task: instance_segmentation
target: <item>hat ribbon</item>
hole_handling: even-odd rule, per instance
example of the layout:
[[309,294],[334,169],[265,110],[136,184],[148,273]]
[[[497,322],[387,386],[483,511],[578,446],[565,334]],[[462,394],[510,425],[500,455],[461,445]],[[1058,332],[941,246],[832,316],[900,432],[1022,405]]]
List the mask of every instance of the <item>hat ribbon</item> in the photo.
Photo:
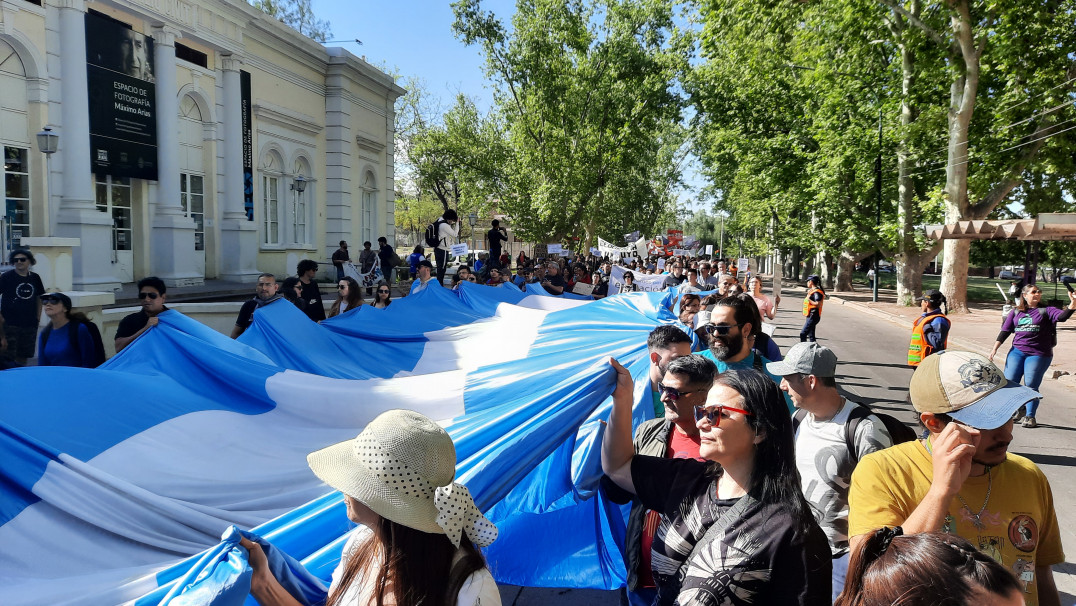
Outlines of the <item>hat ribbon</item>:
[[480,547],[489,546],[498,537],[498,529],[481,512],[476,506],[470,493],[466,486],[453,482],[446,486],[436,488],[434,500],[438,513],[436,522],[444,531],[454,546],[459,547],[462,533],[466,534],[471,541]]

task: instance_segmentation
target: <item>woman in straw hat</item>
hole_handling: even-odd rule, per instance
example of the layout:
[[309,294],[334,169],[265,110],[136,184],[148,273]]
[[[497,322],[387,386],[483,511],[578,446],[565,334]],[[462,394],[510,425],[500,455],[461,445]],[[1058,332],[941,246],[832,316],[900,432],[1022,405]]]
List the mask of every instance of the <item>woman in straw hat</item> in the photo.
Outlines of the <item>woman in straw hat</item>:
[[[343,493],[348,519],[363,526],[354,531],[344,547],[341,560],[333,574],[326,606],[452,606],[500,606],[498,589],[477,546],[489,546],[497,536],[497,529],[479,512],[466,487],[454,482],[456,455],[451,438],[443,428],[419,413],[394,409],[378,416],[354,439],[308,454],[308,465],[320,479]],[[245,539],[240,543],[249,550],[252,570],[251,593],[263,606],[299,604],[274,577],[259,545]]]

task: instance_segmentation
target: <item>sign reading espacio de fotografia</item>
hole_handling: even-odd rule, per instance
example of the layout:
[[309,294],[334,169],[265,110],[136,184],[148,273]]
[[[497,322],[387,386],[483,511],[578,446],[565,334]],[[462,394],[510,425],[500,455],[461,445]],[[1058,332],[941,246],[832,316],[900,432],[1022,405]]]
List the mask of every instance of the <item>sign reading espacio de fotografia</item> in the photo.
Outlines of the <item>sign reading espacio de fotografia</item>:
[[158,180],[157,137],[155,114],[155,81],[152,38],[136,32],[125,24],[95,12],[88,12],[85,17],[87,56],[89,119],[92,169],[95,174],[150,180]]

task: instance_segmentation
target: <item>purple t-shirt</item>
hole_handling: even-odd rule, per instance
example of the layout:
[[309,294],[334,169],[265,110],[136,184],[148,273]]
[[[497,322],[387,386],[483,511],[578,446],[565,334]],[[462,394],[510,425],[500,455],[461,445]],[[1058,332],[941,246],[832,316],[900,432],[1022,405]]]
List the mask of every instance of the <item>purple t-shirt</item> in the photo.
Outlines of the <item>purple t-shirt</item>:
[[1005,318],[1001,330],[1013,333],[1013,346],[1024,354],[1038,356],[1051,356],[1056,339],[1056,324],[1063,310],[1052,307],[1036,307],[1026,311],[1012,310]]

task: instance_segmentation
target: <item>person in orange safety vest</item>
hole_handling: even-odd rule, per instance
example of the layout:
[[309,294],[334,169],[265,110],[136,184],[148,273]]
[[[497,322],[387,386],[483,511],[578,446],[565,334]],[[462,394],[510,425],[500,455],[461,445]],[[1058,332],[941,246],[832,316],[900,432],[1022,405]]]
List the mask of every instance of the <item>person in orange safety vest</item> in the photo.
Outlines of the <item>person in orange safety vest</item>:
[[820,278],[816,275],[811,275],[807,277],[807,293],[803,303],[803,314],[806,318],[805,323],[800,334],[800,342],[809,341],[816,342],[815,332],[816,326],[820,321],[821,309],[825,298],[825,294],[820,285]]
[[951,323],[941,308],[947,305],[947,300],[939,290],[929,290],[920,298],[923,314],[914,321],[907,359],[909,366],[919,366],[923,359],[932,354],[945,349],[947,345],[947,339]]

